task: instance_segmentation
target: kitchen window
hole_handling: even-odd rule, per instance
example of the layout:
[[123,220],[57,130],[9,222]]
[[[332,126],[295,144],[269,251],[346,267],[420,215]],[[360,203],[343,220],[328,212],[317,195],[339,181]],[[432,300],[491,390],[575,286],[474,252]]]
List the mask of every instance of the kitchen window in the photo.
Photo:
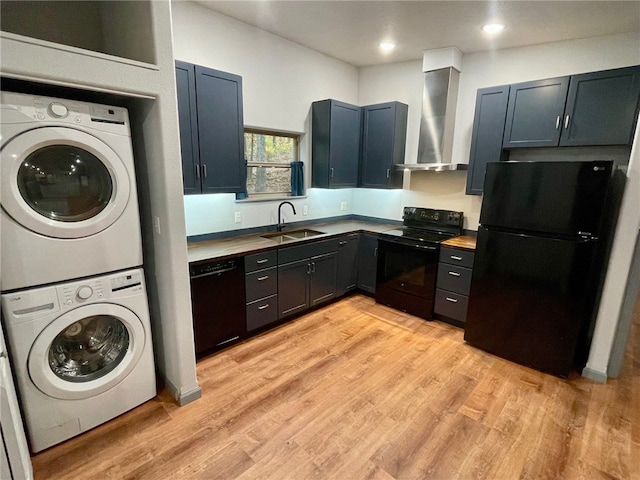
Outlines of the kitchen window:
[[301,162],[298,161],[298,152],[299,136],[295,134],[251,129],[245,129],[244,133],[245,139],[245,158],[247,162],[246,195],[238,195],[238,198],[267,198],[272,197],[295,196],[302,194]]

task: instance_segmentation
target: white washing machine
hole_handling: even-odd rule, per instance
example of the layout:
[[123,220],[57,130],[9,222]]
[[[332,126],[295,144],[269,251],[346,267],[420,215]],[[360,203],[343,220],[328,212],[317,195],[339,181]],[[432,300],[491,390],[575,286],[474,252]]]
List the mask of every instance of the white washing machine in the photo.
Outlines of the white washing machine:
[[155,374],[148,304],[142,269],[136,269],[40,288],[30,289],[2,295],[2,310],[11,358],[32,452],[37,452],[88,430],[133,408],[154,397],[156,393]]
[[2,291],[41,285],[140,266],[143,262],[140,225],[128,112],[125,108],[7,92],[2,92],[0,99],[1,146],[0,151],[0,215]]

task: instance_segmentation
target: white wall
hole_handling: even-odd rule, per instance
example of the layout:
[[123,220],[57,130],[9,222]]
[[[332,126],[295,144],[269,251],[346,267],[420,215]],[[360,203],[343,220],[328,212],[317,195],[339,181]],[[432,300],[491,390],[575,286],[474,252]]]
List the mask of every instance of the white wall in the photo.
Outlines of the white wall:
[[[637,64],[639,59],[640,33],[619,35],[545,44],[536,46],[465,54],[463,58],[455,122],[452,162],[468,164],[476,94],[478,88],[608,69]],[[465,212],[465,228],[477,230],[482,197],[464,195],[466,174],[458,172],[405,172],[404,192],[400,194],[381,191],[358,191],[354,193],[354,213],[364,215],[375,215],[379,210],[385,218],[400,219],[402,205],[423,206],[459,210]],[[360,68],[358,100],[361,105],[397,100],[409,104],[405,163],[417,162],[419,126],[423,84],[422,64],[421,60]],[[399,206],[388,204],[392,200],[401,202]],[[381,210],[379,204],[385,205]]]
[[[301,133],[300,156],[305,165],[305,185],[310,186],[310,152],[309,139],[311,102],[330,98],[356,104],[358,100],[358,71],[355,67],[190,2],[173,2],[172,6],[175,59],[181,60],[241,75],[243,80],[244,121],[246,126]],[[278,201],[236,203],[234,195],[194,195],[185,197],[185,213],[188,236],[245,228],[257,227],[276,223],[276,212]],[[291,221],[307,220],[352,213],[351,190],[337,191],[308,189],[306,199],[293,200],[299,213],[294,217],[288,216]],[[234,223],[235,212],[242,212],[242,223]],[[340,210],[340,201],[347,201],[347,211]],[[308,205],[308,216],[302,216],[302,205]]]

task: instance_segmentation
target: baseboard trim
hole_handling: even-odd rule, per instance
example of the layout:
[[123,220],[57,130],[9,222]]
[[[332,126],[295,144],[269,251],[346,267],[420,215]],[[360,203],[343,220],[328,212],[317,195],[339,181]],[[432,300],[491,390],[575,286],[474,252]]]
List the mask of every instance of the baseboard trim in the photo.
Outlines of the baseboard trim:
[[202,397],[202,391],[200,387],[197,387],[188,392],[183,393],[177,388],[169,381],[165,380],[167,389],[170,393],[173,398],[178,402],[179,406],[184,406]]
[[608,378],[607,374],[599,371],[597,371],[587,367],[584,367],[582,371],[582,376],[583,376],[592,380],[599,383],[606,383]]

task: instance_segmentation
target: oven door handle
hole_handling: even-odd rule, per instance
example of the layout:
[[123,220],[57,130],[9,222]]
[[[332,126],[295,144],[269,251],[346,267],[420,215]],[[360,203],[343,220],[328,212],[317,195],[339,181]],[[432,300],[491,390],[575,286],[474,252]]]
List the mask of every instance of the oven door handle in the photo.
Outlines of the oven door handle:
[[435,251],[439,250],[439,246],[428,245],[422,244],[417,244],[404,240],[398,240],[391,238],[382,238],[378,241],[383,242],[391,243],[407,247],[408,248],[414,248],[422,250]]

